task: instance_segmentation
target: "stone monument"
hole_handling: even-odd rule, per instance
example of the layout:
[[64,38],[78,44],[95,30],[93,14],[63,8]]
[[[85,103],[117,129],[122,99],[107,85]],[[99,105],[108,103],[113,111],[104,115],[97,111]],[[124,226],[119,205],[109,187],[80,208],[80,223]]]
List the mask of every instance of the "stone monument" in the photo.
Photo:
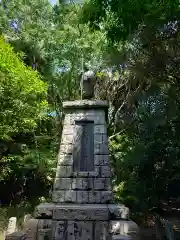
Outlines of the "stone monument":
[[[81,100],[64,102],[63,105],[65,115],[57,167],[52,196],[52,203],[42,204],[37,207],[37,220],[29,220],[26,228],[27,238],[34,239],[38,239],[44,238],[56,240],[112,240],[112,223],[117,227],[117,222],[113,222],[118,219],[118,223],[122,220],[127,220],[129,216],[128,209],[123,205],[114,204],[111,183],[111,172],[109,158],[107,131],[106,121],[105,117],[108,109],[108,105],[107,101],[93,100],[94,90],[93,92],[95,77],[93,74],[86,74],[83,80],[82,88],[83,92],[83,99]],[[116,233],[120,235],[119,227]]]

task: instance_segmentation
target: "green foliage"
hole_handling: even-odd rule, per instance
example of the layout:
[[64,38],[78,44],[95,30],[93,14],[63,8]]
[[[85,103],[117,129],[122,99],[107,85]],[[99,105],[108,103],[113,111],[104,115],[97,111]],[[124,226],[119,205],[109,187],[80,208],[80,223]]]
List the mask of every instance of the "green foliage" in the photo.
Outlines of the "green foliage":
[[0,138],[3,140],[8,140],[10,139],[19,132],[25,133],[31,131],[36,128],[36,124],[37,120],[41,118],[45,114],[47,109],[46,94],[47,90],[46,85],[40,78],[37,73],[30,68],[26,67],[23,63],[19,56],[15,54],[11,46],[5,43],[1,37],[0,42],[0,74],[1,78],[0,85],[0,99],[1,103],[0,118],[1,119],[0,126]]
[[104,0],[90,0],[84,4],[82,11],[82,17],[81,21],[85,22],[85,23],[89,22],[91,27],[96,28],[94,29],[101,27],[106,32],[109,39],[113,41],[126,40],[139,29],[142,29],[147,26],[155,29],[164,27],[164,25],[171,21],[180,20],[180,6],[178,0],[173,1],[169,0],[164,1],[150,0],[142,0],[124,1],[114,0],[110,1]]

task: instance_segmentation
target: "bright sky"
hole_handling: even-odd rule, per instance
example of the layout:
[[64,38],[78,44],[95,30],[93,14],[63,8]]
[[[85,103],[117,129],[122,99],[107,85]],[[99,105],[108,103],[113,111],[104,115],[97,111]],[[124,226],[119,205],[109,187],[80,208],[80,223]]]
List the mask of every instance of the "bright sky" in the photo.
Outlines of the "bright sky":
[[54,5],[56,2],[56,0],[50,0],[50,2]]

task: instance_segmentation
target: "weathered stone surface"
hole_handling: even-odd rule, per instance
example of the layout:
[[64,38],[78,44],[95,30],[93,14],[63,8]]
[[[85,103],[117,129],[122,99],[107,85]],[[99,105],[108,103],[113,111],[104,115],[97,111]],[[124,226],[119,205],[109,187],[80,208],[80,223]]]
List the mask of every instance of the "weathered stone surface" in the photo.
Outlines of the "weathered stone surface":
[[74,171],[78,172],[85,171],[83,172],[93,171],[94,169],[94,133],[93,135],[94,123],[91,121],[79,121],[79,119],[76,123],[77,132],[77,137],[75,138],[75,142],[73,152],[73,157],[74,161],[73,166]]
[[131,240],[133,239],[129,236],[126,236],[118,234],[119,235],[114,235],[112,236],[112,240]]
[[100,203],[101,202],[101,198],[100,191],[89,191],[89,203]]
[[108,204],[108,208],[110,213],[110,219],[129,219],[129,208],[125,207],[125,205],[121,204]]
[[75,240],[74,231],[74,221],[68,221],[67,224],[67,240]]
[[55,206],[55,204],[49,203],[44,203],[39,205],[38,205],[35,210],[35,217],[43,217],[43,215],[45,219],[45,217],[47,218],[51,218],[52,216],[53,210]]
[[52,228],[52,219],[39,219],[37,228],[40,229],[48,229]]
[[105,124],[105,114],[103,112],[95,111],[91,112],[87,111],[89,112],[79,112],[75,114],[68,114],[69,116],[65,118],[64,124],[69,125],[75,125],[75,123],[78,119],[78,121],[84,120],[83,121],[85,120],[88,121],[92,121],[95,123],[93,124],[98,124],[100,125]]
[[88,192],[86,191],[77,191],[77,203],[88,203]]
[[66,202],[69,203],[67,202],[72,203],[73,202],[74,204],[77,200],[77,192],[73,190],[67,190],[66,189],[65,194],[64,202]]
[[67,135],[63,134],[62,136],[61,143],[63,145],[69,144],[73,144],[74,137],[71,133],[71,135]]
[[60,154],[58,158],[58,165],[68,165],[72,166],[73,164],[73,155],[68,154],[70,155],[64,154],[65,155],[61,154]]
[[108,108],[108,104],[107,101],[95,100],[77,100],[75,101],[71,101],[63,102],[63,107],[66,111],[69,110],[71,111],[76,109],[80,110],[78,109],[99,109],[99,108],[101,109]]
[[101,172],[101,177],[111,177],[112,173],[111,175],[111,170],[109,166],[101,166],[101,170],[100,168]]
[[6,235],[5,240],[25,240],[26,238],[26,234],[22,231],[16,231],[18,232],[14,232],[8,235]]
[[53,191],[52,197],[52,201],[55,203],[63,203],[65,200],[65,191],[61,190],[62,191]]
[[74,224],[74,233],[75,239],[80,240],[85,240],[83,239],[90,240],[91,240],[93,236],[93,225],[92,221],[75,221]]
[[67,190],[71,189],[72,179],[73,178],[56,178],[54,184],[54,190]]
[[95,160],[95,165],[108,165],[109,163],[109,155],[108,154],[106,155],[95,155],[94,162]]
[[94,128],[94,134],[107,134],[107,129],[105,124],[101,125],[95,125]]
[[51,228],[49,229],[38,229],[37,239],[40,240],[51,240],[52,238],[52,229]]
[[63,154],[70,154],[68,155],[72,154],[74,147],[74,145],[72,144],[61,144],[60,149],[60,153]]
[[16,217],[11,217],[9,220],[7,229],[6,234],[8,235],[15,232],[16,231],[16,227],[17,219]]
[[88,177],[89,175],[89,173],[87,172],[81,171],[83,172],[73,172],[73,176],[84,177]]
[[90,176],[88,177],[100,177],[100,169],[101,171],[100,166],[95,166],[94,169],[94,171],[90,171],[88,175]]
[[94,134],[94,140],[95,144],[108,144],[107,134]]
[[109,178],[94,178],[94,190],[107,190],[105,191],[109,190],[110,192],[111,188],[111,179]]
[[72,181],[72,189],[85,190],[93,189],[93,178],[74,178]]
[[112,185],[111,178],[105,178],[105,188],[103,189],[107,190],[112,191]]
[[56,178],[60,178],[63,177],[61,178],[71,177],[72,176],[73,168],[72,166],[62,166],[58,165],[57,168],[56,174]]
[[105,180],[107,179],[103,178],[95,178],[94,181],[94,190],[100,190],[105,189]]
[[106,154],[106,156],[109,152],[108,147],[108,145],[103,143],[99,144],[100,143],[95,143],[94,146],[95,147],[94,152],[96,154]]
[[24,226],[24,231],[26,235],[26,239],[31,240],[36,240],[37,238],[37,236],[38,224],[40,220],[38,219],[31,219],[29,220],[28,220]]
[[139,230],[138,225],[134,222],[130,220],[128,221],[118,220],[120,221],[112,221],[110,222],[111,226],[111,230],[113,234],[114,235],[118,234],[127,236],[131,237],[134,240],[138,240],[139,238]]
[[63,131],[62,134],[65,135],[72,135],[76,134],[76,130],[74,126],[75,125],[71,125],[67,124],[69,125],[64,125]]
[[101,203],[110,203],[112,200],[112,192],[110,191],[101,191]]
[[110,236],[110,234],[108,230],[109,230],[109,226],[108,221],[96,221],[95,224],[95,228],[94,233],[95,231],[95,235],[94,239],[97,240],[107,240],[111,239]]
[[67,233],[67,223],[64,221],[53,221],[53,228],[52,230],[53,234],[52,236],[54,240],[62,240],[66,239]]
[[70,220],[108,220],[109,218],[109,211],[107,207],[107,205],[103,204],[63,204],[59,205],[56,205],[56,206],[53,212],[53,219]]

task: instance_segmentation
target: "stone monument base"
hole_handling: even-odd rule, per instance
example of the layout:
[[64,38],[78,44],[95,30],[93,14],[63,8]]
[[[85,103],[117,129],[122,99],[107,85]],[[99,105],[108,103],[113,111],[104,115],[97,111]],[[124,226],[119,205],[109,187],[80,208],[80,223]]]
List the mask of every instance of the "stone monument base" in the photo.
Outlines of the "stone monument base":
[[[44,223],[48,223],[46,219],[51,219],[52,239],[57,240],[65,239],[69,240],[76,239],[75,236],[78,239],[92,239],[99,240],[101,239],[106,240],[112,239],[111,232],[112,225],[109,219],[121,219],[127,220],[129,217],[129,210],[124,205],[112,204],[53,204],[45,203],[47,204],[42,204],[37,207],[36,212],[36,217],[40,219],[44,219]],[[43,228],[45,233],[45,228],[49,229],[50,228],[49,224],[44,224]]]

